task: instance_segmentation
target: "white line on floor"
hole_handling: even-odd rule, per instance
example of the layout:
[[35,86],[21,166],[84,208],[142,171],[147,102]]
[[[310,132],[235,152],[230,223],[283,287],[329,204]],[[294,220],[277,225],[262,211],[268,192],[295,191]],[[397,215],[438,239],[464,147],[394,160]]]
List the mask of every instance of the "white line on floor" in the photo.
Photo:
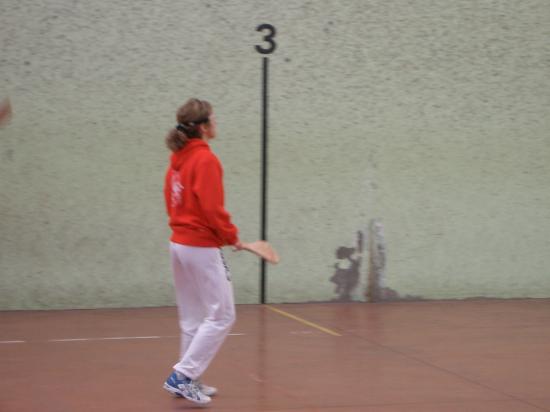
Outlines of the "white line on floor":
[[[138,336],[130,337],[126,336],[120,337],[114,337],[80,338],[52,339],[46,340],[46,342],[73,342],[92,341],[115,340],[128,340],[151,339],[176,338],[180,336]],[[20,340],[12,340],[10,341],[0,341],[0,344],[10,344],[25,343],[28,341]],[[230,333],[229,336],[244,336],[244,333]]]
[[249,372],[249,377],[253,380],[260,383],[264,382],[264,380],[259,377],[255,374],[251,372],[250,374]]
[[80,338],[58,339],[51,339],[46,342],[67,342],[86,341],[109,340],[127,340],[146,339],[150,339],[171,338],[176,336],[137,336],[135,337],[110,337],[88,338]]

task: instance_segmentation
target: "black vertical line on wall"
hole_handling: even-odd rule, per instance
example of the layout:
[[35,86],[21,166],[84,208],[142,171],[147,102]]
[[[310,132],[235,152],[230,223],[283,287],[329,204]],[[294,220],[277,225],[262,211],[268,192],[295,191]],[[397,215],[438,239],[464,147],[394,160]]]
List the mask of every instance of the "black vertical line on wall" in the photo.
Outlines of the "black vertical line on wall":
[[[261,185],[261,240],[267,240],[267,198],[268,150],[268,72],[269,60],[267,57],[263,57],[262,62],[262,69],[263,73],[262,80],[262,139],[261,152],[262,162]],[[263,258],[261,261],[260,276],[260,302],[265,305],[266,301],[266,262]]]

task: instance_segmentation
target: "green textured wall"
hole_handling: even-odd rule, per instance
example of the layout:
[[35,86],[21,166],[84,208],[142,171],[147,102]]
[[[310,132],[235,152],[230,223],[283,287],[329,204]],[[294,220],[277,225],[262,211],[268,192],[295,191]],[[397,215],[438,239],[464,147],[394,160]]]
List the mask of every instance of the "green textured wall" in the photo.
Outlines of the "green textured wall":
[[[212,101],[219,123],[219,139],[212,145],[226,168],[227,205],[246,240],[257,239],[260,229],[261,56],[252,47],[263,42],[255,26],[266,21],[277,27],[277,50],[270,56],[269,237],[282,254],[282,263],[268,271],[268,299],[273,302],[323,301],[338,298],[331,277],[350,262],[335,257],[338,247],[355,245],[357,231],[364,231],[366,245],[352,299],[365,299],[371,233],[366,229],[373,218],[382,222],[386,258],[382,282],[393,298],[550,297],[550,48],[549,44],[550,4],[545,0],[503,1],[452,0],[384,1],[161,1],[3,0],[0,18],[0,97],[10,96],[15,115],[0,132],[0,309],[173,305],[161,180],[169,153],[163,147],[164,133],[173,126],[175,108],[192,95]],[[239,303],[258,302],[258,263],[252,256],[228,252]]]

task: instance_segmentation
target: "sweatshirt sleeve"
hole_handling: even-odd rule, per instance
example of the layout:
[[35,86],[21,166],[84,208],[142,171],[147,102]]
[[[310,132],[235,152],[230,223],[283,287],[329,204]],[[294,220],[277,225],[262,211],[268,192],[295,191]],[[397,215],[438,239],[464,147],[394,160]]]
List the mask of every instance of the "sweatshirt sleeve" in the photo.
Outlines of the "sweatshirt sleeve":
[[172,172],[170,167],[169,166],[166,172],[164,186],[164,194],[166,209],[167,215],[170,216],[171,212],[171,174]]
[[231,221],[230,214],[225,210],[224,203],[223,172],[222,167],[219,161],[213,154],[210,153],[200,160],[197,168],[193,186],[193,191],[197,197],[205,218],[210,226],[225,245],[232,245],[238,242],[238,229]]

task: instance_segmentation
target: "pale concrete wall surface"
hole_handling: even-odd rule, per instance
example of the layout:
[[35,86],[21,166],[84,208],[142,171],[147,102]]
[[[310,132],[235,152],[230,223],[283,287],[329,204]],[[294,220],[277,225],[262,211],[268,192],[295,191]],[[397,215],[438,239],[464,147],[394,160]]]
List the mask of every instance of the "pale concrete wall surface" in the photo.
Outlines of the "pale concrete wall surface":
[[[157,306],[174,304],[167,247],[169,234],[162,197],[163,177],[169,154],[163,143],[165,133],[174,125],[175,109],[191,95],[212,101],[218,120],[219,138],[211,145],[224,164],[228,207],[245,240],[255,240],[260,232],[261,56],[253,46],[264,43],[256,27],[263,22],[275,25],[277,49],[269,57],[269,137],[268,236],[281,255],[281,263],[268,269],[268,302],[366,300],[373,278],[379,291],[375,299],[408,299],[550,297],[550,46],[548,42],[550,3],[544,0],[338,1],[163,1],[3,0],[0,18],[0,99],[10,96],[14,117],[0,128],[0,309],[35,309]],[[238,303],[258,303],[258,261],[251,256],[226,250]]]

